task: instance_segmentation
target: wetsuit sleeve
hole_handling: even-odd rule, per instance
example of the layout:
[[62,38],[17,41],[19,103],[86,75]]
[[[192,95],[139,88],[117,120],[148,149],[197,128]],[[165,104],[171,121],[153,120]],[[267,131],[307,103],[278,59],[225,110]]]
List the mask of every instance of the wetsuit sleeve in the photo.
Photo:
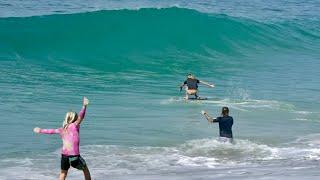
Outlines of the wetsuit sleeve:
[[57,128],[59,129],[40,129],[40,133],[43,134],[60,134],[62,132],[62,128]]
[[184,81],[184,85],[187,84],[187,81]]
[[197,83],[200,83],[200,80],[197,79]]
[[213,119],[213,122],[220,122],[221,118],[222,117],[218,117],[215,119]]

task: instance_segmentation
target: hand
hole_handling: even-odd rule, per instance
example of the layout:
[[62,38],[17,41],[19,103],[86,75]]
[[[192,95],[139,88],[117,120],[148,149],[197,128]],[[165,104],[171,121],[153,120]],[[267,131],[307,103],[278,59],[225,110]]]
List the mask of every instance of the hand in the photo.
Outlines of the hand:
[[83,106],[87,106],[89,104],[89,100],[85,97],[83,97]]
[[206,115],[208,113],[206,111],[202,110],[201,113],[202,115]]
[[38,127],[36,127],[32,130],[36,133],[40,133],[40,130],[42,130]]

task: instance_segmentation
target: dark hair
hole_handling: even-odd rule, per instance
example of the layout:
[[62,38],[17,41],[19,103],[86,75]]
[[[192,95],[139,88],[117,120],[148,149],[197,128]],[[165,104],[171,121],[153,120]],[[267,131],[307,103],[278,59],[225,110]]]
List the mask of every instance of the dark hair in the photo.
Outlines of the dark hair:
[[224,116],[227,116],[229,113],[229,108],[227,107],[222,107],[222,112],[220,113]]

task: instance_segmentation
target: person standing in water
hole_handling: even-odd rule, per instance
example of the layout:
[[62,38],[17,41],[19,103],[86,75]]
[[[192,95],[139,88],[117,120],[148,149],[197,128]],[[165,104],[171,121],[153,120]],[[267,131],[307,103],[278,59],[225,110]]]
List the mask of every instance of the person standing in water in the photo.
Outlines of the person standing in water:
[[184,83],[180,85],[180,92],[181,92],[183,87],[186,86],[186,94],[185,99],[188,100],[190,95],[194,95],[196,99],[199,99],[198,92],[198,84],[201,83],[207,85],[207,86],[212,88],[215,86],[212,84],[210,84],[206,82],[196,79],[194,75],[192,74],[188,74],[187,78],[184,82]]
[[223,107],[222,110],[221,116],[216,118],[215,119],[210,116],[209,116],[207,112],[203,110],[201,112],[205,117],[208,121],[208,122],[213,123],[218,122],[219,124],[220,137],[219,139],[224,142],[232,142],[233,140],[232,128],[233,124],[233,119],[230,115],[229,117],[229,108],[227,107]]
[[60,134],[63,142],[61,160],[61,165],[60,180],[65,180],[70,166],[83,171],[86,180],[91,180],[91,176],[88,168],[84,159],[80,155],[79,147],[80,139],[79,133],[80,125],[83,120],[85,116],[86,110],[89,101],[85,96],[83,99],[83,106],[78,116],[76,112],[67,112],[61,128],[55,129],[42,129],[38,127],[34,128],[34,133],[49,134]]

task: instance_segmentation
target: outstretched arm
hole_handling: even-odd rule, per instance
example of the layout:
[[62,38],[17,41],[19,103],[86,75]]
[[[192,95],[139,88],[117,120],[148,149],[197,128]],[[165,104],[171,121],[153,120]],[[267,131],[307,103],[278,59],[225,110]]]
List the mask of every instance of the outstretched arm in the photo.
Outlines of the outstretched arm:
[[208,86],[209,87],[213,88],[214,86],[215,88],[214,84],[210,84],[204,81],[200,81],[200,83],[201,83]]
[[81,110],[79,113],[78,119],[74,122],[78,125],[80,125],[83,120],[85,116],[87,105],[89,104],[89,100],[85,97],[83,99],[83,105]]
[[54,129],[42,129],[38,127],[37,127],[32,130],[36,133],[47,134],[60,134],[62,130],[62,128]]
[[181,92],[183,87],[186,85],[186,81],[183,82],[185,83],[183,83],[179,86],[180,88],[180,92]]
[[211,123],[216,122],[216,119],[215,119],[208,115],[209,114],[205,111],[203,110],[202,109],[201,114],[205,116],[205,117],[208,121],[209,122]]

